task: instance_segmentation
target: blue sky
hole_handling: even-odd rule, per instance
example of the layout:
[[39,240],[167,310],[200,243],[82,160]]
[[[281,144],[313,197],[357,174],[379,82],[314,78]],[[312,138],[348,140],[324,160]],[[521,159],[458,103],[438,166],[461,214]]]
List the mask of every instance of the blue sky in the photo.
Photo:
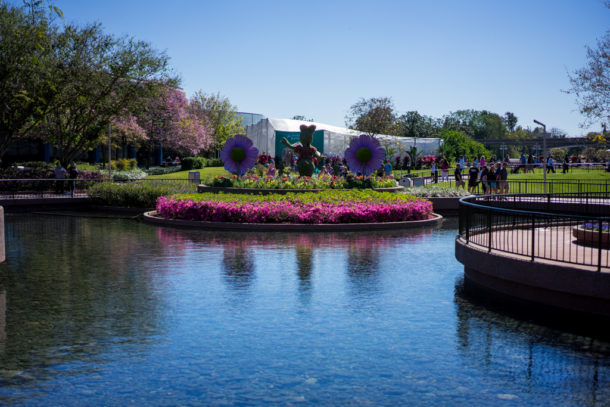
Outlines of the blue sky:
[[601,0],[476,0],[360,1],[356,0],[294,1],[260,0],[256,1],[136,0],[56,0],[67,21],[82,24],[99,20],[109,33],[136,37],[167,53],[189,97],[197,90],[226,95],[239,110],[284,118],[302,114],[319,122],[342,126],[350,106],[362,97],[391,97],[399,114],[413,109],[436,118],[460,109],[484,109],[502,114],[510,110],[518,116],[520,125],[534,127],[533,118],[560,129],[572,136],[587,132],[578,125],[583,121],[573,96],[562,92],[569,88],[568,74],[586,64],[586,45],[592,46],[610,27],[610,11]]

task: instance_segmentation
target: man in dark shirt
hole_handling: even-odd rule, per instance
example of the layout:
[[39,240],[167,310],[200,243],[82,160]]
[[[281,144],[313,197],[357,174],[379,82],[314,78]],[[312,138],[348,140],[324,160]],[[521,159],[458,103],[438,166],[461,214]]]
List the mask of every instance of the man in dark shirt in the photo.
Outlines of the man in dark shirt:
[[498,169],[496,174],[498,185],[498,193],[503,194],[507,194],[509,189],[508,184],[508,163],[504,162],[501,168]]
[[469,178],[468,186],[469,192],[473,193],[474,195],[477,184],[478,174],[479,172],[474,159],[468,172]]
[[487,166],[483,166],[480,172],[479,177],[480,175],[480,180],[483,192],[483,194],[486,194],[488,189],[488,185],[487,181],[488,181],[487,177],[489,172],[489,170]]
[[461,186],[464,190],[465,184],[465,183],[462,178],[461,169],[461,167],[459,163],[457,164],[456,165],[456,169],[454,170],[454,174],[456,186],[456,188],[459,188]]

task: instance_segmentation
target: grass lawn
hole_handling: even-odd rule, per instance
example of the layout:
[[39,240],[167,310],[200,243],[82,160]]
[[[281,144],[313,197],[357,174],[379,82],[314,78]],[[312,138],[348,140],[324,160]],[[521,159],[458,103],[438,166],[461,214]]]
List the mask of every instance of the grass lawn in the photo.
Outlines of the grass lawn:
[[[610,173],[600,170],[596,170],[574,169],[564,175],[561,170],[547,174],[547,193],[592,192],[606,192],[610,191]],[[509,174],[509,193],[544,193],[544,175],[541,169],[537,169],[535,173],[529,173]],[[425,186],[455,187],[455,183],[452,181],[448,183],[428,184]],[[478,193],[482,193],[482,189],[479,184]],[[465,179],[466,184],[469,182]]]
[[[589,170],[577,168],[575,168],[564,174],[560,169],[553,173],[547,173],[547,180],[560,180],[564,181],[579,180],[597,180],[610,179],[610,173],[606,172],[602,169]],[[544,180],[544,175],[542,169],[538,169],[535,173],[529,173],[525,174],[521,172],[517,174],[509,174],[509,179],[520,180]]]
[[[206,167],[206,168],[195,170],[190,170],[193,171],[199,171],[201,179],[202,178],[210,176],[214,177],[218,175],[230,175],[223,167]],[[188,179],[188,174],[191,171],[189,171],[180,171],[168,174],[149,176],[145,179]]]

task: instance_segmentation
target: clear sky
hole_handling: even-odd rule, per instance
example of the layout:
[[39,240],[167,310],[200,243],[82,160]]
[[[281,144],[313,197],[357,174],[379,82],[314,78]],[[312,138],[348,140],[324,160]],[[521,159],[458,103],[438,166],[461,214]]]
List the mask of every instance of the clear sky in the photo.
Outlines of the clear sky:
[[391,97],[399,114],[414,109],[423,114],[439,117],[459,109],[485,109],[502,115],[508,111],[515,113],[523,127],[534,127],[533,118],[563,130],[573,137],[587,132],[578,126],[583,120],[572,95],[561,92],[570,88],[568,74],[586,64],[586,44],[593,47],[610,26],[610,11],[601,0],[370,0],[314,0],[302,1],[280,0],[172,0],[56,0],[67,21],[81,24],[100,21],[107,32],[135,37],[168,54],[188,96],[198,90],[225,95],[239,110],[281,118],[303,115],[319,122],[342,126],[350,106],[362,97]]

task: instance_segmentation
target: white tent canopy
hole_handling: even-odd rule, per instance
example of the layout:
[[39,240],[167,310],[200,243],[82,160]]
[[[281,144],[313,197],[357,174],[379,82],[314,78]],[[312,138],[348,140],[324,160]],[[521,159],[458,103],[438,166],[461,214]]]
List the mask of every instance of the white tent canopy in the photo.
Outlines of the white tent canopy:
[[[363,133],[358,131],[316,122],[305,122],[296,120],[267,118],[253,125],[246,126],[246,136],[250,138],[261,153],[266,153],[272,156],[281,156],[281,151],[275,151],[283,147],[279,142],[282,137],[286,137],[292,142],[298,141],[298,136],[301,124],[310,125],[316,125],[316,134],[314,134],[314,144],[323,153],[328,156],[343,156],[345,150],[349,145],[350,139]],[[404,155],[410,147],[415,145],[424,155],[435,154],[440,147],[441,139],[437,138],[421,138],[399,137],[384,135],[376,135],[382,146],[386,147],[394,152],[393,156]]]

